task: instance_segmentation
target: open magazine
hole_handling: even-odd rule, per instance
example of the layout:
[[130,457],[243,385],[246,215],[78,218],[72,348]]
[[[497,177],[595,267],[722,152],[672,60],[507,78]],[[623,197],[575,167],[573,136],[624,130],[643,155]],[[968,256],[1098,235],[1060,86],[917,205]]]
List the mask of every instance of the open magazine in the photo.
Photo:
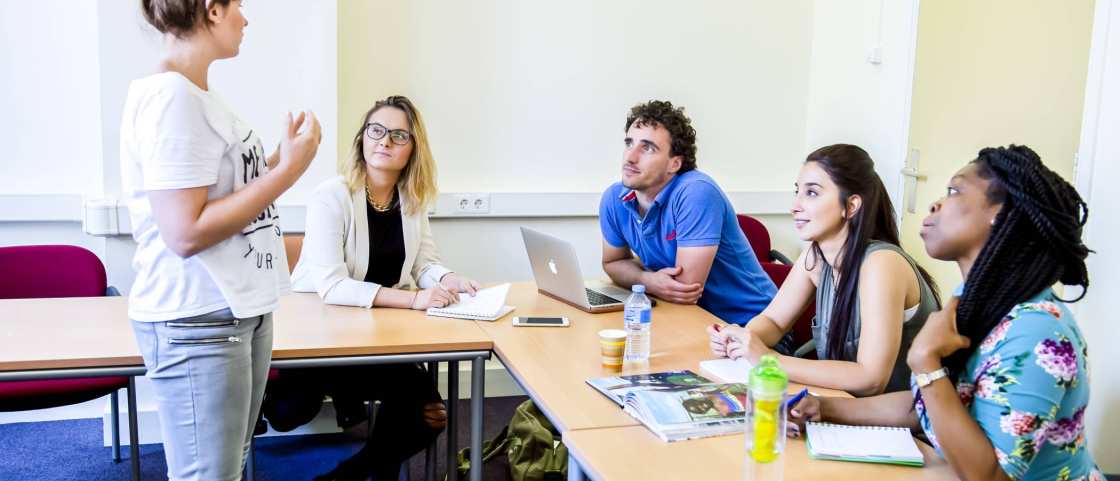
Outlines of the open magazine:
[[712,383],[712,381],[689,370],[654,373],[588,379],[587,383],[619,405],[624,406],[626,395],[632,392],[650,390],[678,390]]
[[590,379],[588,383],[623,407],[627,413],[636,418],[662,439],[668,442],[680,440],[738,433],[744,429],[744,414],[746,410],[747,385],[739,383],[716,384],[704,377],[686,370],[637,375]]

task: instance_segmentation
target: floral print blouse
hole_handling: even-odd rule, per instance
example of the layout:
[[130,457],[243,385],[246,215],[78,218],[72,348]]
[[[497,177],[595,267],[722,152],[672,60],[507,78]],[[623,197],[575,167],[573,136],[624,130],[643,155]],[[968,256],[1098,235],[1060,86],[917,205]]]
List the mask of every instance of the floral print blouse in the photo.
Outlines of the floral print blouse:
[[[958,379],[957,388],[961,401],[991,442],[1000,466],[1012,480],[1083,481],[1105,480],[1087,449],[1084,430],[1084,414],[1089,398],[1089,376],[1086,343],[1072,315],[1048,288],[1034,298],[1019,304],[991,331],[968,361]],[[941,450],[913,377],[911,387],[920,424],[940,455]]]

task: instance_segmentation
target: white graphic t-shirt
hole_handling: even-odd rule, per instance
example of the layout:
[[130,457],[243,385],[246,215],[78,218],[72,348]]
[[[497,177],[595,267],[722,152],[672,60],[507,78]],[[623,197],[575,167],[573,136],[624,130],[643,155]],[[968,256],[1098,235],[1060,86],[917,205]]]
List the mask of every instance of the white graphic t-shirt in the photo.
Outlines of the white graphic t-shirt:
[[168,72],[134,80],[130,85],[122,119],[120,152],[123,187],[129,209],[133,236],[138,245],[133,261],[136,278],[130,293],[129,317],[138,321],[157,322],[198,315],[229,307],[237,318],[245,318],[272,312],[277,308],[279,295],[289,291],[289,275],[277,209],[272,204],[236,234],[188,258],[181,258],[166,246],[153,217],[147,191],[208,187],[208,200],[219,199],[239,190],[267,172],[266,155],[258,135],[243,122],[213,93],[200,89],[179,73]]

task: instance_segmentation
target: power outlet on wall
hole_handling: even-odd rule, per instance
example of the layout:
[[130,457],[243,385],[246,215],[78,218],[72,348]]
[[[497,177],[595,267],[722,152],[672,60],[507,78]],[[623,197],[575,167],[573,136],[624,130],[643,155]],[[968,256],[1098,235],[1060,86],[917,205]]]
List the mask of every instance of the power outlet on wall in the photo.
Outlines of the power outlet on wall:
[[490,212],[490,195],[483,193],[463,193],[455,195],[455,210],[456,214],[465,215],[471,215],[486,214]]

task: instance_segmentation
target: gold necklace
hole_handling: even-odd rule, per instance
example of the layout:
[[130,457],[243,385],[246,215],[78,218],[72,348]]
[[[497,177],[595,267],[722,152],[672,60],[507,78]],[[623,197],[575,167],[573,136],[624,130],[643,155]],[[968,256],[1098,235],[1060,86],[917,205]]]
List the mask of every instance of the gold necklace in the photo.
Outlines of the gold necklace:
[[377,212],[385,212],[389,211],[392,205],[392,195],[387,202],[383,203],[378,203],[374,198],[368,186],[366,186],[366,194],[367,200],[371,207]]

